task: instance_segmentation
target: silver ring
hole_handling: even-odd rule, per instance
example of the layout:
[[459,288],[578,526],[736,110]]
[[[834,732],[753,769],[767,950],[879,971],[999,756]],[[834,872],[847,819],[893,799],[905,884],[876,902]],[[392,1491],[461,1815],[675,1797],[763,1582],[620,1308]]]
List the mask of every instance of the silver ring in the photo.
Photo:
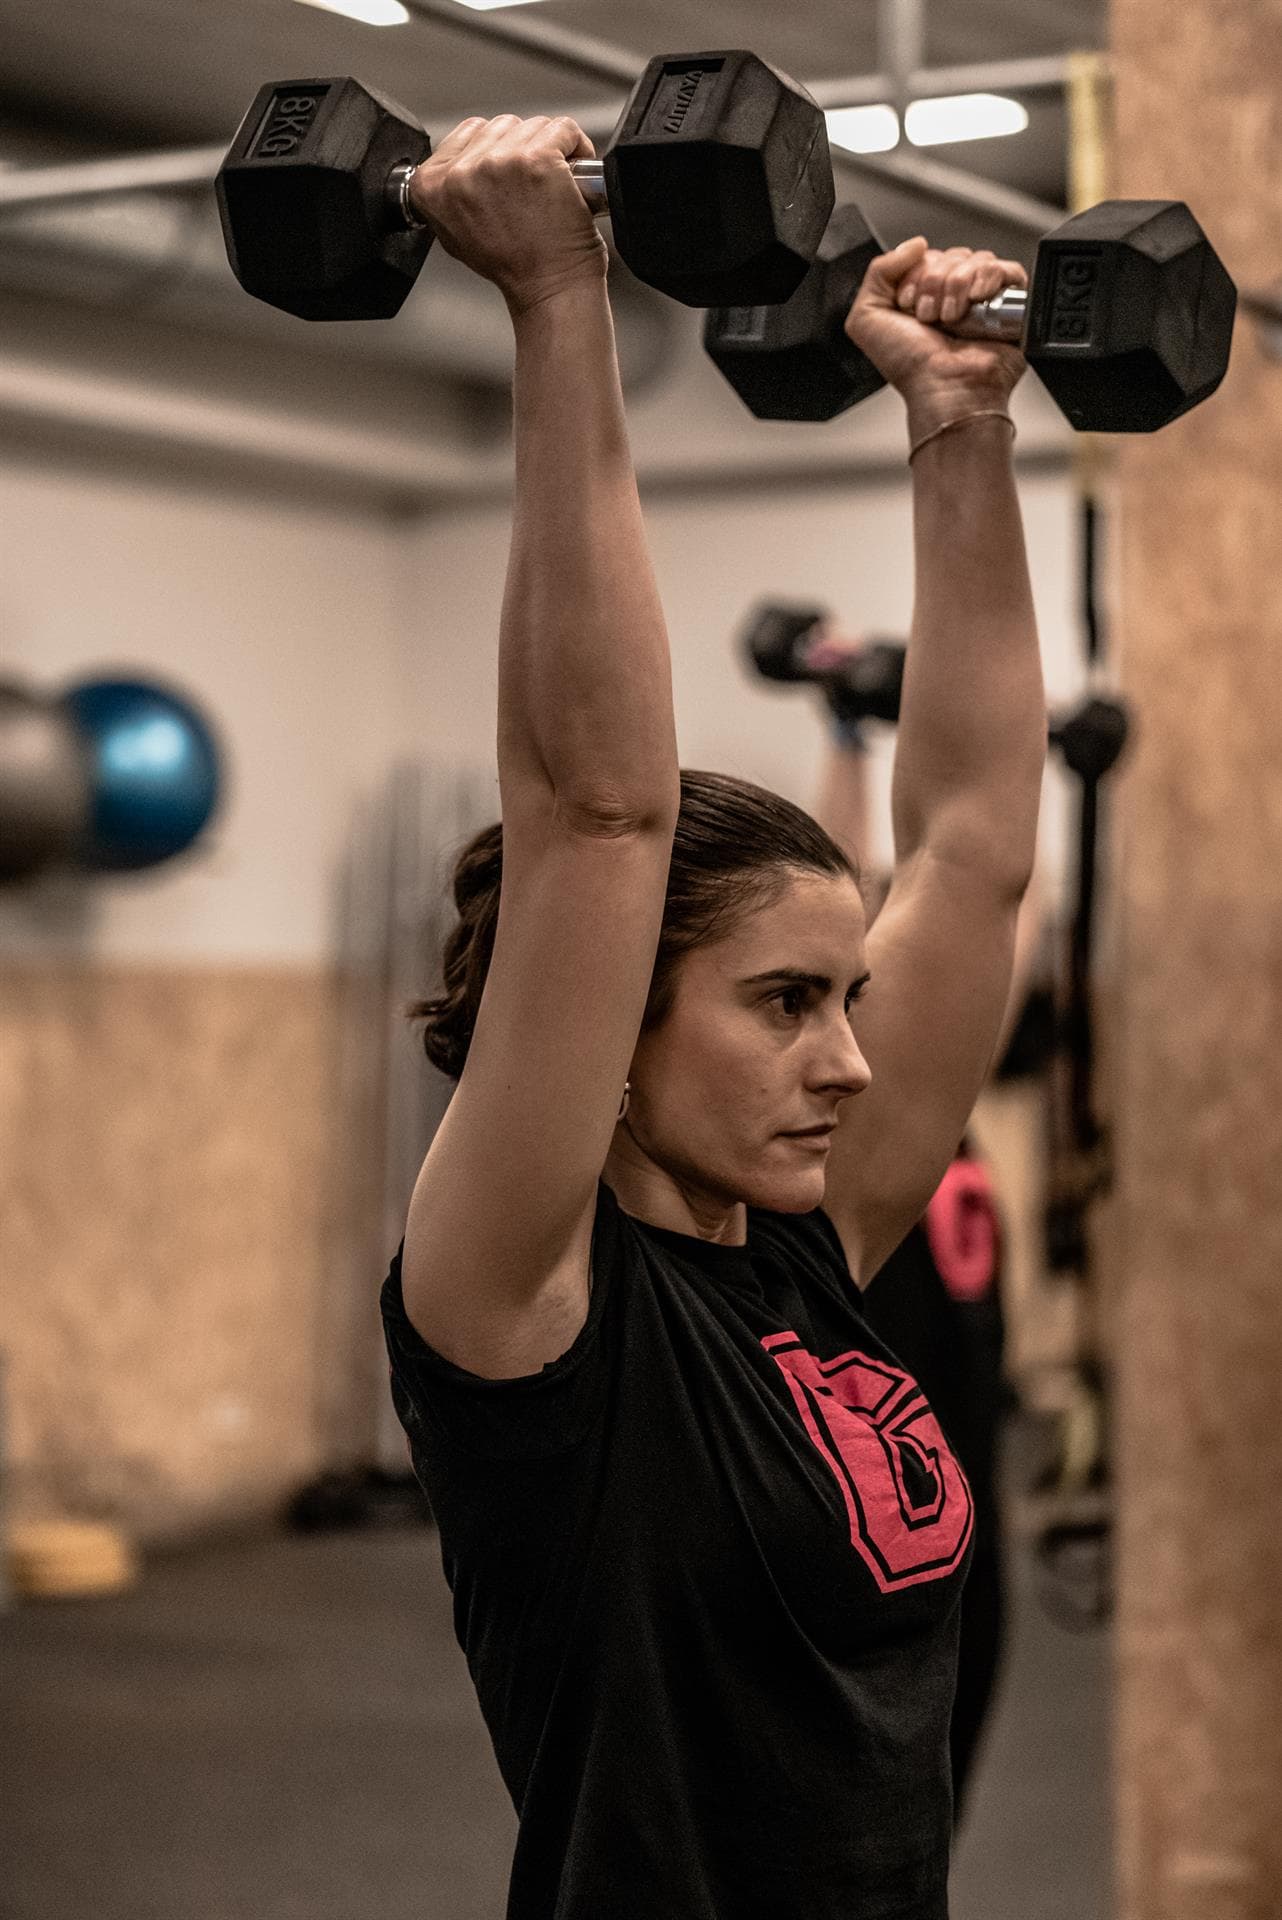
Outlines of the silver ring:
[[398,198],[398,205],[401,218],[405,228],[412,230],[423,230],[429,226],[429,222],[421,217],[414,208],[409,197],[409,188],[415,169],[413,165],[406,164],[396,171],[399,177]]

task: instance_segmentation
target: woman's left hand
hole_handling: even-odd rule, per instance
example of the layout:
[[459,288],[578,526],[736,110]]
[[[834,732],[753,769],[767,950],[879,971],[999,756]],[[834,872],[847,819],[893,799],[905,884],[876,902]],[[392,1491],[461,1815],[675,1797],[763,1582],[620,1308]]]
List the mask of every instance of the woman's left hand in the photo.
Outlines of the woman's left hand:
[[944,329],[964,316],[972,304],[989,299],[1007,287],[1028,287],[1028,273],[1018,261],[997,258],[990,250],[931,249],[920,235],[871,261],[844,327],[847,334],[914,409],[938,399],[955,406],[958,394],[981,394],[984,404],[1004,404],[1026,368],[1020,349],[1005,342],[957,338]]

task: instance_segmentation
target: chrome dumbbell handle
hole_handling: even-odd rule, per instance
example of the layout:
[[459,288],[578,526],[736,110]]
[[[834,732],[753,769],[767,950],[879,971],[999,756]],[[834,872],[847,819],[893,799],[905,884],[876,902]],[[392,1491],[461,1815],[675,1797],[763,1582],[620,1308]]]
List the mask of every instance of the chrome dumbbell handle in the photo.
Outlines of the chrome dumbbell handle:
[[1025,338],[1029,298],[1028,289],[1008,287],[987,301],[974,304],[960,319],[945,326],[942,330],[959,337],[1000,340],[1021,346]]

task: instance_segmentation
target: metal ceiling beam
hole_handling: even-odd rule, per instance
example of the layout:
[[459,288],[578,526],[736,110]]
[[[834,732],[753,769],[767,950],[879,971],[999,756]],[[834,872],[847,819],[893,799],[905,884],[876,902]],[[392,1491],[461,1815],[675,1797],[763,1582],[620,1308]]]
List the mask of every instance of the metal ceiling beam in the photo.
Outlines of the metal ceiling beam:
[[458,4],[458,0],[402,0],[412,15],[494,45],[503,46],[566,71],[630,89],[647,63],[647,58],[540,17],[487,9],[480,11]]
[[[227,150],[222,147],[145,154],[45,168],[23,168],[0,174],[0,213],[73,203],[138,191],[179,191],[210,187]],[[983,178],[913,154],[897,152],[857,156],[835,146],[831,149],[834,170],[886,181],[946,203],[989,214],[1039,238],[1066,218],[1065,210]]]
[[16,210],[76,202],[138,191],[176,191],[211,185],[226,153],[226,146],[138,154],[33,168],[15,168],[0,172],[0,210]]
[[[472,10],[453,0],[403,0],[410,12],[445,27],[519,51],[586,78],[614,82],[630,90],[647,59],[525,12]],[[913,63],[909,84],[914,98],[994,89],[1038,93],[1057,92],[1067,84],[1070,68],[1069,56],[1058,55],[930,68]],[[882,72],[871,76],[835,77],[808,84],[808,90],[822,107],[874,104],[891,99],[893,80]],[[586,127],[589,114],[594,124],[612,126],[618,116],[618,102],[603,102],[588,109],[577,109],[574,116]]]
[[893,106],[902,126],[912,96],[911,83],[913,73],[922,66],[924,58],[924,0],[878,0],[877,35],[878,56],[891,77],[892,89],[887,102]]
[[[222,161],[223,149],[202,148],[0,173],[0,210],[52,205],[137,190],[182,190],[208,185]],[[584,77],[630,87],[647,62],[639,56],[546,20],[512,12],[476,12],[449,0],[405,0],[413,14],[475,38],[508,47]],[[987,214],[1039,237],[1066,217],[1064,210],[947,164],[898,151],[858,156],[833,146],[833,172],[877,179],[968,210]],[[1069,69],[1066,59],[1008,62],[992,66],[929,70],[909,66],[920,43],[918,0],[882,0],[886,19],[895,19],[889,8],[912,7],[912,14],[899,14],[901,29],[894,43],[900,76],[823,81],[810,89],[821,106],[862,104],[860,96],[892,97],[906,88],[913,94],[973,90],[976,77],[986,75],[985,84],[1014,87],[1017,73],[1023,76],[1024,91],[1062,85]]]
[[[909,91],[913,98],[935,97],[980,91],[993,91],[1041,96],[1063,92],[1070,78],[1071,58],[1057,55],[913,70],[909,77]],[[895,82],[889,74],[880,72],[868,75],[830,77],[807,82],[807,89],[822,108],[833,108],[878,104],[891,101]],[[618,118],[618,100],[612,96],[574,107],[574,116],[587,132],[610,130]]]
[[833,146],[834,170],[857,174],[921,194],[928,199],[992,217],[1039,240],[1069,217],[1066,209],[988,179],[922,156],[919,152],[894,151],[860,156]]

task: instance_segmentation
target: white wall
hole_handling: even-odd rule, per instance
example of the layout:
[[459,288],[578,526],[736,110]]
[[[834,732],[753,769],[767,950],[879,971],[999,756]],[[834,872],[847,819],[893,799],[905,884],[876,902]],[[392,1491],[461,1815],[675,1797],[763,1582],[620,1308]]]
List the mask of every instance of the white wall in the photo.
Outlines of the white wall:
[[[510,452],[460,411],[426,401],[415,378],[355,366],[347,384],[303,366],[289,402],[309,426],[328,418],[339,435],[373,434],[359,464],[326,494],[263,443],[216,474],[196,455],[205,397],[227,398],[240,378],[251,413],[274,391],[276,361],[177,337],[172,356],[119,315],[109,325],[50,308],[46,327],[26,308],[21,345],[56,370],[109,363],[146,400],[159,370],[173,382],[177,418],[189,393],[192,447],[149,462],[123,427],[106,439],[101,418],[29,420],[0,403],[0,668],[49,689],[74,676],[134,671],[174,680],[208,707],[227,743],[226,810],[189,855],[144,874],[79,884],[46,879],[0,890],[0,955],[148,963],[322,965],[331,951],[336,879],[357,800],[380,789],[390,762],[405,756],[483,770],[499,803],[494,755],[498,616],[508,544]],[[818,702],[808,693],[767,688],[747,675],[733,642],[745,611],[758,597],[793,596],[826,604],[854,628],[904,633],[911,605],[911,523],[901,404],[888,393],[823,428],[753,423],[699,350],[697,316],[691,316],[669,378],[628,405],[631,433],[670,630],[681,761],[732,771],[812,805],[824,742]],[[1016,393],[1020,454],[1041,457],[1020,481],[1050,692],[1062,700],[1080,686],[1074,505],[1067,467],[1055,468],[1070,439],[1057,412],[1031,378]],[[1051,766],[1043,836],[1053,876],[1063,863],[1062,780]],[[875,860],[888,856],[887,738],[880,739],[874,758]],[[427,477],[406,493],[405,444]],[[371,484],[384,445],[396,485]],[[440,489],[457,482],[478,497],[450,505]]]
[[[773,686],[756,678],[740,661],[736,637],[745,612],[759,598],[786,598],[828,605],[846,630],[905,635],[913,603],[910,497],[907,477],[897,483],[698,495],[683,492],[647,499],[645,515],[670,632],[679,754],[683,765],[738,773],[809,807],[815,801],[825,740],[821,703],[809,690]],[[461,763],[493,764],[497,693],[497,625],[509,528],[507,509],[488,508],[436,515],[417,533],[415,566],[427,622],[422,653],[407,662],[408,705],[428,721],[424,738]],[[1019,485],[1051,704],[1075,696],[1083,681],[1076,624],[1077,562],[1076,501],[1067,475],[1032,474]],[[1048,769],[1041,831],[1051,899],[1061,885],[1067,785],[1054,763]],[[888,788],[892,738],[885,729],[874,729],[875,862],[890,859]]]
[[209,711],[226,747],[225,809],[187,855],[146,872],[81,883],[41,881],[0,891],[0,950],[12,957],[92,955],[133,965],[259,962],[311,965],[330,948],[333,880],[355,796],[383,772],[395,727],[400,649],[406,622],[408,546],[404,522],[376,512],[320,508],[76,470],[75,465],[0,464],[0,636],[4,671],[52,692],[72,678],[137,673],[172,681]]

